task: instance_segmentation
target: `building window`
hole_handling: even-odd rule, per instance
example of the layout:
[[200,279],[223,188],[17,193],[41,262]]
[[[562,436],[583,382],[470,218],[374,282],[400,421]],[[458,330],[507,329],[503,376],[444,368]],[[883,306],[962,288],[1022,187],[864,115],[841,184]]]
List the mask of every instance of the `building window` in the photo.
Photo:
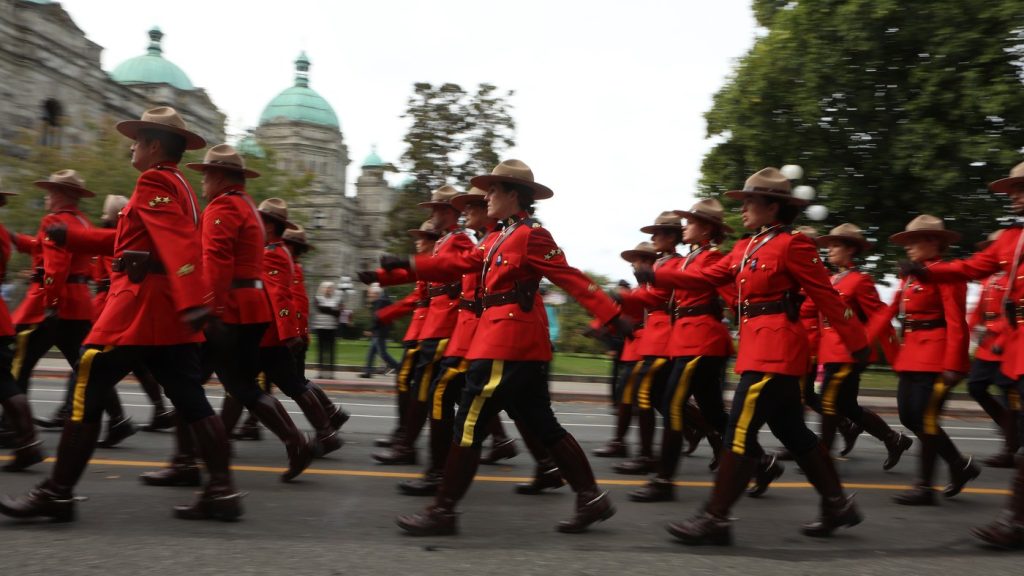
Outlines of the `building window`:
[[63,108],[59,101],[51,98],[44,101],[42,107],[42,117],[41,144],[45,146],[60,147],[62,134],[62,128]]

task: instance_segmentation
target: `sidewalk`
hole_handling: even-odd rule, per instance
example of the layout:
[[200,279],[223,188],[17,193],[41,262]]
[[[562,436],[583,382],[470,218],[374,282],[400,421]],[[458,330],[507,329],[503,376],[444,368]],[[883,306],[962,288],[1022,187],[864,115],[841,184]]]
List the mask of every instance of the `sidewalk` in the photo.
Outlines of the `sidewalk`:
[[[331,378],[319,378],[319,372],[311,367],[306,370],[306,376],[328,391],[354,393],[394,393],[394,376],[375,375],[369,378],[360,378],[361,367],[349,366],[338,366]],[[605,382],[590,382],[575,376],[566,378],[553,374],[550,385],[552,399],[556,401],[578,401],[602,403],[609,403],[609,384]],[[894,390],[860,389],[859,401],[862,406],[884,414],[896,414],[896,400]],[[954,392],[945,405],[945,415],[959,417],[985,417],[984,411],[968,396],[962,387],[958,387],[959,392]],[[65,380],[71,372],[63,359],[44,357],[36,367],[35,377]],[[735,380],[734,375],[725,394],[726,401],[731,402]]]

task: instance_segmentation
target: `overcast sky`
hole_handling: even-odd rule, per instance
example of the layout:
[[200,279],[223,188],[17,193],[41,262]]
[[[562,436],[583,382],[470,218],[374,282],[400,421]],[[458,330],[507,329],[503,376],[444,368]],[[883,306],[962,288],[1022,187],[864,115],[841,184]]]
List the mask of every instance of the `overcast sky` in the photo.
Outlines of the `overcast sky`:
[[[407,123],[400,118],[414,82],[455,82],[468,89],[484,81],[514,91],[514,115],[518,123],[518,145],[510,155],[530,164],[538,180],[555,190],[555,198],[541,202],[538,211],[573,265],[617,278],[631,275],[617,254],[647,238],[638,231],[663,210],[690,207],[702,157],[709,147],[702,115],[740,57],[752,44],[756,33],[749,0],[686,2],[678,0],[588,1],[579,0],[492,2],[473,0],[403,0],[254,2],[237,0],[159,2],[154,0],[65,0],[61,3],[90,39],[104,47],[102,65],[108,72],[126,59],[146,53],[148,29],[157,24],[164,33],[164,56],[181,67],[228,117],[228,133],[237,133],[256,124],[266,103],[293,83],[295,58],[304,49],[312,61],[309,84],[335,108],[350,154],[349,181],[354,183],[360,164],[375,143],[384,161],[398,160]],[[740,186],[747,175],[737,174],[733,185]]]

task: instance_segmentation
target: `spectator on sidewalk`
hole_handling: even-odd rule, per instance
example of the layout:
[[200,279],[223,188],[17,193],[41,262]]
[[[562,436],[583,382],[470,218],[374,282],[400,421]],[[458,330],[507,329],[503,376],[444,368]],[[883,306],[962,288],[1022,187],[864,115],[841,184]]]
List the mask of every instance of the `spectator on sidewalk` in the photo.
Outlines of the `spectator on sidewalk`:
[[367,300],[370,304],[371,310],[371,329],[367,334],[371,340],[367,355],[366,364],[361,377],[368,378],[373,374],[375,356],[379,354],[387,367],[385,373],[390,373],[397,369],[399,364],[387,351],[387,340],[390,330],[390,324],[380,322],[377,317],[377,312],[392,303],[386,292],[375,283],[367,290]]
[[324,281],[319,285],[316,296],[316,312],[313,318],[313,327],[317,336],[319,377],[326,378],[328,372],[332,378],[335,364],[335,337],[338,330],[341,301],[341,295],[334,282]]

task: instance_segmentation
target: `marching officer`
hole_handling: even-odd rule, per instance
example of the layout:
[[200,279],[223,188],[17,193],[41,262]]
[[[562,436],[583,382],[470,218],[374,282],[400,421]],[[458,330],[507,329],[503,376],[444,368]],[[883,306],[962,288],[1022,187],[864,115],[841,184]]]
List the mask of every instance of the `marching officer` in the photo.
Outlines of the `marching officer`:
[[[889,470],[897,464],[903,453],[911,447],[913,440],[895,431],[874,412],[859,405],[858,398],[861,374],[867,365],[855,362],[840,336],[827,318],[821,320],[821,335],[818,356],[825,369],[820,403],[821,411],[821,438],[826,450],[830,450],[841,418],[849,419],[858,428],[864,430],[884,443],[888,453],[883,465],[883,470]],[[873,277],[855,267],[854,259],[870,249],[871,245],[856,225],[845,223],[832,229],[829,234],[816,238],[817,245],[828,249],[828,261],[837,271],[831,278],[832,285],[846,304],[862,322],[867,323],[869,319],[885,311],[886,305],[880,301]],[[881,337],[889,358],[895,357],[894,335],[891,327]]]
[[[241,495],[235,488],[229,466],[229,446],[220,418],[215,414],[203,391],[199,343],[204,339],[199,329],[209,316],[211,295],[203,285],[199,201],[177,167],[185,150],[205,147],[205,141],[189,129],[175,110],[166,106],[145,111],[141,119],[118,123],[117,130],[132,140],[132,165],[141,173],[128,205],[122,210],[116,230],[94,241],[100,253],[114,252],[113,272],[107,304],[85,341],[86,348],[79,362],[72,414],[64,427],[55,463],[49,478],[21,497],[0,497],[0,513],[19,518],[45,516],[61,521],[73,520],[75,512],[73,491],[86,467],[99,434],[104,400],[111,390],[132,368],[143,364],[163,384],[178,413],[191,430],[211,478],[194,504],[174,508],[177,518],[235,520],[242,514]],[[55,244],[86,242],[85,227],[53,226],[46,231]]]
[[628,335],[630,327],[609,297],[583,274],[570,266],[548,231],[530,216],[534,201],[552,197],[551,189],[536,182],[529,167],[516,159],[501,162],[490,175],[474,177],[470,184],[486,191],[489,217],[500,220],[501,233],[490,235],[494,239],[466,252],[416,256],[413,262],[398,257],[382,257],[383,268],[410,268],[418,278],[436,282],[452,282],[464,273],[481,270],[482,315],[466,358],[470,361],[465,389],[456,418],[455,432],[440,487],[433,504],[420,513],[397,518],[399,526],[413,535],[445,535],[457,532],[455,507],[468,490],[476,472],[488,423],[503,408],[522,425],[539,436],[577,496],[574,517],[557,525],[560,532],[583,532],[592,524],[609,518],[616,512],[607,494],[599,489],[585,454],[571,434],[561,427],[551,409],[546,370],[552,354],[545,311],[538,292],[541,277],[547,277],[564,289],[603,322]]
[[789,227],[807,201],[793,197],[788,180],[775,168],[765,168],[748,178],[742,190],[726,192],[728,196],[742,200],[743,225],[756,234],[739,241],[731,252],[713,265],[693,271],[665,269],[641,275],[663,288],[705,289],[735,282],[740,308],[740,347],[735,369],[741,376],[734,398],[720,463],[710,500],[699,514],[684,522],[670,524],[668,531],[686,544],[729,544],[732,538],[729,511],[759,467],[764,453],[757,439],[758,430],[766,423],[792,454],[822,498],[819,520],[803,526],[803,534],[824,538],[840,527],[857,525],[862,518],[852,498],[845,495],[832,460],[803,421],[799,380],[808,366],[808,339],[798,318],[798,291],[802,288],[833,325],[856,358],[866,359],[869,353],[863,328],[832,287],[813,241]]
[[[1020,397],[1013,380],[1001,372],[1005,342],[1003,341],[1008,327],[1002,312],[1008,279],[1006,271],[999,270],[982,281],[978,302],[968,320],[968,328],[979,333],[977,346],[967,379],[968,392],[1001,429],[1004,436],[1004,445],[1002,450],[981,462],[986,466],[1000,468],[1014,468],[1015,456],[1020,446],[1019,439],[1018,420],[1020,413]],[[1003,231],[997,230],[989,235],[988,239],[977,244],[978,251],[982,251],[994,242]],[[988,391],[993,384],[1003,392],[1003,404],[996,400]]]
[[[966,283],[928,284],[921,281],[920,274],[913,273],[905,276],[893,302],[887,310],[872,319],[871,337],[889,327],[892,318],[898,316],[902,324],[903,343],[893,366],[899,377],[897,397],[900,422],[918,437],[921,447],[919,480],[913,489],[893,497],[897,503],[905,505],[934,505],[933,475],[937,457],[941,457],[950,467],[950,482],[943,491],[946,497],[953,497],[961,491],[965,484],[979,475],[980,470],[971,458],[964,458],[941,426],[939,420],[950,391],[968,372],[968,331],[966,325]],[[924,213],[907,224],[906,230],[889,236],[891,242],[904,246],[910,259],[916,266],[926,270],[941,261],[942,253],[961,236],[945,228],[942,219]]]
[[[279,401],[262,391],[255,382],[259,368],[259,344],[271,320],[270,308],[263,290],[261,277],[264,240],[264,228],[254,203],[246,191],[246,181],[260,176],[258,172],[247,168],[241,155],[230,145],[220,144],[209,149],[202,162],[186,164],[188,168],[202,173],[203,196],[208,203],[201,220],[203,270],[212,294],[212,316],[202,349],[203,379],[216,372],[226,391],[225,403],[237,402],[249,408],[285,444],[290,464],[282,479],[288,481],[299,475],[312,461],[312,452],[305,436],[298,429]],[[169,465],[161,470],[142,474],[141,481],[151,486],[183,486],[200,485],[200,475],[195,447],[187,428],[180,425],[176,428],[176,451]]]
[[[923,282],[960,282],[984,278],[1000,271],[1007,272],[1007,284],[1003,301],[1003,314],[1007,324],[1005,339],[1002,373],[1015,380],[1018,392],[1024,390],[1024,331],[1018,326],[1024,318],[1024,274],[1021,269],[1022,254],[1024,250],[1024,227],[1018,220],[1024,216],[1024,161],[1012,169],[1008,178],[998,180],[990,184],[991,191],[1009,196],[1011,211],[1018,221],[1008,228],[989,246],[965,260],[950,262],[935,262],[928,266],[912,263],[905,265],[904,271],[910,273]],[[996,521],[986,526],[973,528],[973,534],[987,544],[1005,548],[1024,548],[1024,458],[1017,462],[1017,471],[1011,486],[1012,494],[1006,510]]]
[[[461,279],[453,282],[429,282],[426,291],[426,297],[430,301],[428,315],[420,329],[417,359],[411,378],[410,396],[406,411],[404,435],[386,451],[373,454],[373,458],[383,464],[416,464],[415,444],[429,414],[428,402],[431,383],[437,374],[443,373],[442,361],[459,317],[459,296],[462,288]],[[431,201],[419,203],[420,207],[429,209],[435,230],[441,233],[431,252],[432,257],[442,258],[474,249],[474,244],[469,235],[458,223],[461,212],[452,205],[452,199],[464,193],[449,185],[445,185],[432,192]],[[379,275],[380,285],[387,286],[410,281],[407,274],[394,274],[384,273]]]
[[[11,369],[16,347],[15,340],[15,330],[5,302],[0,298],[0,403],[4,410],[4,421],[12,431],[13,459],[3,466],[3,470],[11,472],[21,471],[44,460],[44,456],[40,447],[42,443],[37,438],[30,405],[25,392],[17,385]],[[0,278],[4,278],[11,253],[11,237],[5,227],[0,223]],[[5,190],[0,181],[0,207],[7,205],[7,197],[18,194],[15,192]]]

